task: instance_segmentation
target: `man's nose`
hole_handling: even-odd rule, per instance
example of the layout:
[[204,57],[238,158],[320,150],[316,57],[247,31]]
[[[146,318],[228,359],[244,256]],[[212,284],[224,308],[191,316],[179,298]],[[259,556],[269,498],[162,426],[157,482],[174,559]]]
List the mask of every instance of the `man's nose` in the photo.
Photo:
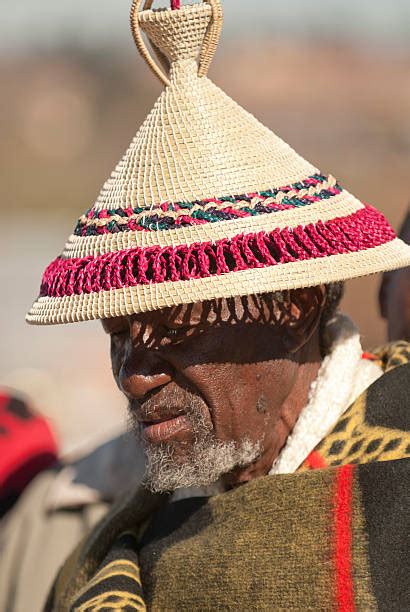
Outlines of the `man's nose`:
[[150,392],[168,383],[172,380],[172,366],[162,359],[152,351],[132,351],[132,353],[126,357],[120,369],[118,377],[118,383],[121,390],[129,399],[142,399]]

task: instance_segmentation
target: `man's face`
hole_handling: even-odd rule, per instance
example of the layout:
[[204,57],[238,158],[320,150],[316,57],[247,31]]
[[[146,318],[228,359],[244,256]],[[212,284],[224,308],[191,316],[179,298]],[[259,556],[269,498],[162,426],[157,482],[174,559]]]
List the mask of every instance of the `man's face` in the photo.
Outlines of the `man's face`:
[[113,372],[119,388],[128,397],[131,424],[142,437],[147,456],[149,485],[155,490],[172,490],[181,486],[209,484],[238,466],[251,464],[255,460],[271,463],[280,450],[277,432],[283,418],[279,411],[292,386],[297,366],[287,345],[285,329],[289,324],[294,306],[289,303],[278,304],[263,295],[168,308],[156,312],[104,320],[103,327],[111,337],[111,353]]

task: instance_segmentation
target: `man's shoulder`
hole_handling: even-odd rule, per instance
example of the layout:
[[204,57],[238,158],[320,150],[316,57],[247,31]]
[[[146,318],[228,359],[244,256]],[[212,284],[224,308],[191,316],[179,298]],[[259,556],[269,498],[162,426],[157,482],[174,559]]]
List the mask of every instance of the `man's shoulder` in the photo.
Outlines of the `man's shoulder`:
[[405,351],[410,350],[410,345],[405,342],[407,348],[400,346],[400,352],[395,353],[395,357],[389,361],[389,366],[381,377],[369,387],[363,395],[362,401],[365,401],[365,417],[366,421],[370,426],[390,428],[398,431],[409,432],[410,428],[410,364],[408,360],[405,360],[406,355]]
[[410,363],[410,343],[404,340],[394,342],[385,344],[377,348],[373,353],[377,361],[380,365],[385,373],[387,373],[396,368]]
[[368,463],[408,458],[410,453],[410,346],[407,342],[384,347],[383,357],[378,356],[383,362],[384,374],[362,393],[343,415],[330,433],[316,449],[326,465],[337,466],[349,463],[353,464]]

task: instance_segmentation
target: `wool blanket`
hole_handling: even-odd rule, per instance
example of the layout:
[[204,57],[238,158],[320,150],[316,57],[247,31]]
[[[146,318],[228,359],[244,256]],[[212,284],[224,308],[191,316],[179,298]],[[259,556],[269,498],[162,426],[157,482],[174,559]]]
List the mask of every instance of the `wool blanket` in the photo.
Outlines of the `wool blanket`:
[[378,353],[386,373],[358,398],[295,474],[269,476],[257,479],[234,490],[209,498],[194,498],[171,503],[168,495],[153,495],[142,488],[113,510],[71,556],[59,574],[45,610],[63,611],[120,610],[220,610],[255,609],[278,610],[410,610],[410,551],[408,542],[410,507],[409,477],[410,455],[410,370],[408,345],[402,343],[392,351]]

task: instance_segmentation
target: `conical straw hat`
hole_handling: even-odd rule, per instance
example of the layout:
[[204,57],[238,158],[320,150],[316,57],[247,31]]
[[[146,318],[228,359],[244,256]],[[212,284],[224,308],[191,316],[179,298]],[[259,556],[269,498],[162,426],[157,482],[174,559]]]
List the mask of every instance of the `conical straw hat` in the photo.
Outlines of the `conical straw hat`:
[[[135,0],[131,11],[131,25],[138,49],[165,86],[164,90],[111,176],[105,184],[95,204],[80,219],[62,254],[45,270],[39,297],[26,317],[30,323],[43,324],[61,323],[138,313],[197,301],[305,287],[348,279],[410,265],[410,248],[398,239],[382,214],[353,197],[332,176],[323,174],[237,104],[207,78],[206,74],[217,44],[222,24],[220,0],[211,0],[177,9],[151,10],[152,0],[145,1],[145,10],[140,11],[142,0]],[[148,37],[157,58],[149,55],[140,31]]]

